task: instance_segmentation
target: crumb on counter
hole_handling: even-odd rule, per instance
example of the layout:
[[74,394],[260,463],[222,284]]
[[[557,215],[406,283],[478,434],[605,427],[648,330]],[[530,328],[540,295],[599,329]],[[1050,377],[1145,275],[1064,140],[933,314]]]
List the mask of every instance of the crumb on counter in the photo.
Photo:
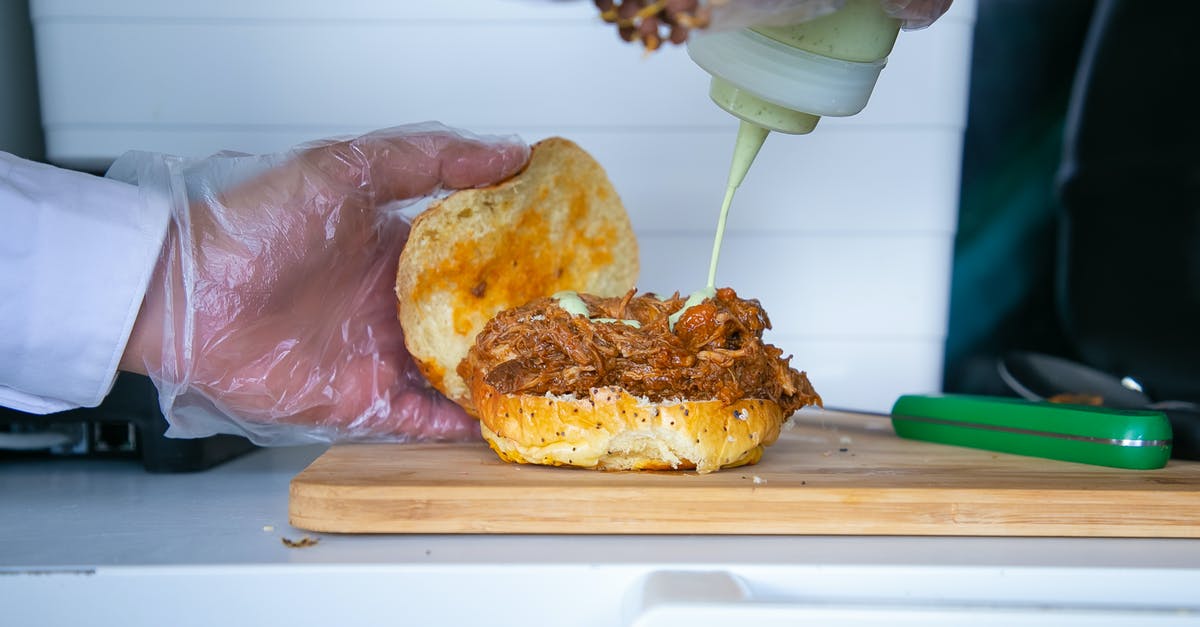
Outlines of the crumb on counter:
[[290,548],[305,548],[313,546],[319,543],[319,538],[316,538],[305,535],[298,540],[294,540],[282,536],[281,541],[284,546]]

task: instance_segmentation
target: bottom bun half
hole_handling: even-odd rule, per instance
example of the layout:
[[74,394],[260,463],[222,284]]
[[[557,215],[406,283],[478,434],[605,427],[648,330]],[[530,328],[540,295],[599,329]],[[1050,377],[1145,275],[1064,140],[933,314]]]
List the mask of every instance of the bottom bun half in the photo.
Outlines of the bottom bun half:
[[595,388],[586,398],[572,395],[504,395],[478,377],[470,383],[484,438],[500,457],[509,462],[615,470],[651,470],[694,469],[701,473],[755,463],[762,457],[763,447],[776,441],[785,418],[779,405],[767,399],[745,399],[728,405],[718,400],[653,402],[629,394],[617,387]]

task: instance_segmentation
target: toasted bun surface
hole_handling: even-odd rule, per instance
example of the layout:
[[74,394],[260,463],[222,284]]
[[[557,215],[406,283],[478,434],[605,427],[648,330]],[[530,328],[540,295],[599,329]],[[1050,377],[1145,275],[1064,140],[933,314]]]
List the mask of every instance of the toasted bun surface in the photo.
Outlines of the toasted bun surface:
[[510,462],[579,467],[607,470],[651,470],[694,469],[702,473],[754,463],[762,457],[763,447],[776,441],[785,417],[777,404],[769,400],[745,399],[729,405],[717,400],[652,402],[632,396],[617,387],[594,388],[588,397],[499,393],[477,376],[472,381],[472,389],[484,438],[501,458]]
[[492,187],[457,191],[424,211],[414,222],[399,263],[396,284],[399,318],[404,330],[406,347],[429,382],[446,396],[473,412],[467,384],[455,370],[481,328],[498,312],[565,289],[610,296],[620,295],[636,285],[638,270],[638,248],[627,213],[601,166],[579,146],[565,139],[551,138],[534,145],[528,166],[515,177]]

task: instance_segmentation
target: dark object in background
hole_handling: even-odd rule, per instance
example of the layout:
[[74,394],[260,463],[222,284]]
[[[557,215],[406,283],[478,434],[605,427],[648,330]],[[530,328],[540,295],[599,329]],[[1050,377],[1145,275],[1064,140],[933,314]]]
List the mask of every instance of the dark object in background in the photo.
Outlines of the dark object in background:
[[1063,357],[1106,372],[1134,376],[1152,398],[1200,401],[1200,148],[1200,116],[1195,116],[1192,92],[1200,43],[1188,30],[1200,16],[1200,2],[1147,3],[1130,0],[1009,0],[979,3],[968,124],[964,144],[963,182],[946,353],[945,391],[972,394],[1012,394],[998,375],[996,364],[1008,350],[1031,350]]
[[238,436],[220,435],[195,439],[164,438],[167,424],[157,403],[157,392],[148,378],[128,373],[120,373],[112,391],[99,406],[45,415],[34,415],[0,407],[0,435],[62,434],[61,442],[51,447],[17,451],[0,447],[0,457],[45,457],[49,458],[98,457],[139,459],[147,471],[158,473],[190,472],[204,470],[255,449],[247,439]]
[[1054,181],[1062,156],[1063,129],[1073,81],[1093,10],[1094,0],[999,0],[980,2],[974,34],[968,116],[964,138],[960,208],[956,237],[943,388],[949,392],[989,395],[1012,394],[997,375],[996,360],[1011,348],[1031,349],[1076,358],[1065,338],[1055,306],[1056,249],[1059,208]]
[[35,61],[35,51],[29,1],[0,2],[0,85],[4,91],[0,98],[0,150],[31,160],[38,161],[44,159],[45,153],[39,101],[39,89]]
[[1097,5],[1068,119],[1061,183],[1060,309],[1067,335],[1084,362],[1105,371],[1127,373],[1142,382],[1151,397],[1200,401],[1200,117],[1195,114],[1194,83],[1200,69],[1200,44],[1193,31],[1200,18],[1200,3],[1105,0]]

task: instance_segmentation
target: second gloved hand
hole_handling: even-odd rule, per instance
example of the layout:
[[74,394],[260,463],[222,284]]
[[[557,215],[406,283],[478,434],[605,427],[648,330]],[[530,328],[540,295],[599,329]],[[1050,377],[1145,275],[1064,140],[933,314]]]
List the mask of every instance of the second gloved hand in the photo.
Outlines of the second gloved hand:
[[887,14],[900,20],[903,28],[911,30],[927,27],[947,12],[953,0],[594,0],[603,20],[616,25],[621,39],[640,42],[647,50],[655,50],[665,42],[682,44],[695,32],[731,30],[748,27],[789,25],[809,21],[837,11],[851,2],[878,2]]
[[393,290],[397,261],[409,231],[396,202],[425,198],[442,190],[483,186],[507,178],[525,165],[530,149],[516,138],[475,137],[434,123],[382,130],[348,141],[329,142],[270,156],[219,155],[202,161],[136,153],[121,158],[109,175],[139,182],[146,202],[168,202],[172,217],[162,256],[121,364],[124,369],[148,373],[159,389],[162,408],[171,425],[168,436],[197,437],[221,432],[245,434],[259,444],[288,444],[310,441],[452,439],[476,435],[476,422],[426,384],[405,350]]

